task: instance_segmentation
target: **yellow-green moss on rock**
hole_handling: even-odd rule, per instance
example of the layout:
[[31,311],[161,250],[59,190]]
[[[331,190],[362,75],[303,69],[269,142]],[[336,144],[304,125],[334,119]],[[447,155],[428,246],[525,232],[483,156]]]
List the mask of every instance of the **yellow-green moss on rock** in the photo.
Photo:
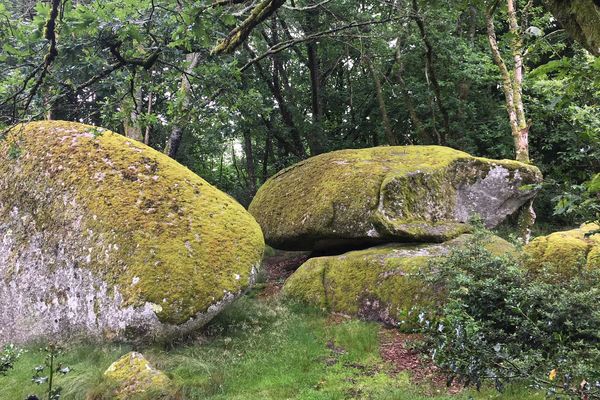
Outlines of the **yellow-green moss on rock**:
[[593,223],[583,225],[577,229],[553,233],[549,235],[536,238],[523,248],[527,256],[526,264],[529,269],[535,272],[545,268],[560,275],[567,277],[575,275],[581,270],[585,268],[590,269],[595,269],[600,268],[600,234],[586,235],[600,229],[600,225]]
[[[0,299],[0,309],[7,319],[16,318],[13,328],[0,328],[0,337],[27,329],[43,330],[44,316],[34,314],[44,303],[50,316],[48,320],[60,319],[74,333],[80,330],[94,335],[116,337],[126,334],[155,337],[185,332],[202,325],[252,284],[264,247],[262,232],[253,217],[237,202],[170,158],[140,143],[104,129],[70,122],[48,121],[16,126],[0,144],[0,281],[18,304],[2,304],[9,299]],[[41,280],[38,285],[24,281],[28,273]],[[46,332],[65,328],[51,322]]]
[[104,374],[112,387],[116,387],[113,391],[113,398],[119,400],[124,400],[136,395],[153,393],[158,396],[167,394],[173,390],[173,386],[169,378],[162,372],[152,367],[143,355],[137,352],[131,352],[126,354],[118,360],[111,364]]
[[469,231],[468,220],[476,214],[480,215],[488,227],[496,226],[535,195],[536,189],[523,186],[542,182],[542,175],[536,167],[509,160],[492,160],[473,157],[466,153],[442,146],[399,146],[337,151],[310,158],[281,171],[266,182],[259,190],[249,208],[263,229],[267,242],[275,248],[290,249],[302,249],[325,248],[340,245],[351,246],[355,243],[402,241],[442,242]]
[[[363,250],[353,251],[340,255],[312,258],[302,265],[285,283],[283,293],[285,297],[329,311],[357,316],[364,319],[380,321],[392,325],[409,328],[415,322],[420,311],[440,300],[442,296],[442,288],[432,287],[423,280],[423,269],[434,259],[446,256],[454,249],[459,248],[469,242],[471,235],[465,234],[443,244],[418,244],[400,243],[383,245]],[[485,246],[493,255],[516,254],[514,246],[499,237],[492,236],[485,242]]]

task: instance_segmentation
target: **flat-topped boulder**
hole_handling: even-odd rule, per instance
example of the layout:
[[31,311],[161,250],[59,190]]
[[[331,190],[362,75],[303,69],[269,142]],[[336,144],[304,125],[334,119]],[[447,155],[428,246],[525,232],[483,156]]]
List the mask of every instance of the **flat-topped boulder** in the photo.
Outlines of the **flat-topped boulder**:
[[593,223],[583,224],[580,228],[566,231],[554,232],[549,235],[536,238],[523,248],[527,256],[526,265],[531,271],[536,272],[544,268],[565,277],[573,276],[583,269],[600,269],[600,225]]
[[399,241],[408,242],[443,242],[469,231],[469,220],[478,214],[488,228],[495,227],[536,195],[535,184],[542,182],[542,175],[536,167],[510,160],[494,160],[474,157],[464,152],[441,146],[399,146],[337,151],[310,158],[283,170],[268,180],[259,190],[249,208],[263,229],[267,243],[276,248],[295,250],[322,249]]
[[[434,287],[425,280],[426,267],[432,262],[448,255],[453,251],[469,244],[473,236],[466,234],[442,244],[410,244],[399,243],[383,245],[363,250],[353,251],[341,255],[312,258],[303,264],[286,282],[283,288],[283,294],[287,298],[332,312],[340,313],[385,323],[390,325],[408,328],[414,327],[421,311],[443,300],[443,288]],[[494,255],[517,254],[514,246],[499,237],[491,236],[481,243]]]
[[252,285],[264,248],[264,240],[259,225],[237,202],[170,158],[140,143],[104,129],[76,123],[53,121],[30,123],[13,128],[0,144],[0,342],[24,342],[49,337],[83,336],[89,338],[128,340],[168,338],[186,333],[203,325]]

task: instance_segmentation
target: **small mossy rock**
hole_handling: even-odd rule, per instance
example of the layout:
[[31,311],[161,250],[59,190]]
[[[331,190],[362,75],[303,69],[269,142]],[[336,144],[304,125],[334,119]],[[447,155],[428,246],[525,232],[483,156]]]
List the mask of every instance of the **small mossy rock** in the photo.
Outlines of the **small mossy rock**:
[[[469,243],[472,235],[466,234],[442,244],[410,244],[398,243],[384,245],[334,256],[316,257],[307,261],[286,281],[282,293],[287,298],[317,307],[327,311],[346,314],[408,329],[414,327],[419,313],[423,309],[441,300],[443,288],[433,288],[423,280],[424,267],[437,258],[447,256],[451,251]],[[496,236],[490,236],[483,244],[493,255],[516,255],[516,249],[512,244]]]
[[555,17],[570,35],[595,56],[600,56],[600,2],[597,0],[545,0],[545,4]]
[[112,398],[120,400],[128,399],[135,395],[152,393],[159,394],[165,394],[172,390],[172,384],[169,378],[162,372],[152,367],[145,357],[141,354],[137,352],[130,352],[109,366],[104,375],[113,387],[115,387]]
[[593,223],[582,225],[580,228],[567,231],[556,232],[549,235],[536,238],[524,247],[524,251],[526,255],[526,265],[532,272],[537,272],[544,268],[565,277],[569,277],[573,276],[583,269],[600,269],[600,233],[589,235],[588,234],[600,230],[600,225]]
[[102,339],[160,340],[187,333],[203,325],[252,285],[264,248],[264,240],[259,226],[251,215],[237,202],[170,158],[140,143],[103,129],[71,122],[52,121],[30,123],[15,127],[0,144],[0,341],[22,342],[59,336],[68,337],[74,335]]
[[263,229],[267,243],[276,248],[295,250],[325,249],[333,247],[350,247],[366,243],[376,244],[394,241],[413,242],[443,242],[469,231],[468,220],[476,214],[481,216],[487,227],[494,227],[516,211],[537,193],[535,188],[523,186],[540,183],[543,177],[536,167],[509,160],[492,160],[473,157],[466,153],[442,146],[399,146],[337,151],[313,157],[281,171],[266,182],[259,190],[249,208]]

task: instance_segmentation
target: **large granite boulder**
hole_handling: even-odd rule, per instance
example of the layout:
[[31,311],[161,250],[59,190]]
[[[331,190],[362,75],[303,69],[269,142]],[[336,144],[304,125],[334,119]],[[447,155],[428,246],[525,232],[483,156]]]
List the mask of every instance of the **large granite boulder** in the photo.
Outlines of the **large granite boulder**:
[[526,255],[526,265],[533,272],[539,271],[543,268],[547,269],[564,277],[569,277],[574,275],[584,268],[589,269],[600,269],[600,225],[593,223],[583,225],[577,229],[566,231],[556,232],[549,235],[536,238],[523,248]]
[[144,145],[103,129],[76,123],[53,121],[31,123],[15,127],[0,144],[0,342],[24,342],[43,337],[61,337],[80,336],[113,339],[159,339],[184,334],[203,325],[252,284],[264,249],[264,241],[259,225],[237,202],[170,158]]
[[261,187],[249,208],[263,229],[267,243],[276,248],[298,250],[324,249],[337,246],[343,247],[399,241],[444,242],[468,231],[470,218],[478,213],[487,227],[494,227],[516,211],[536,194],[536,189],[529,185],[542,182],[541,172],[535,167],[514,161],[477,158],[451,148],[436,146],[407,146],[403,147],[382,147],[354,150],[344,150],[316,156],[283,170],[271,178]]
[[[400,243],[383,245],[363,250],[353,251],[340,255],[311,258],[300,267],[286,282],[283,288],[283,295],[287,298],[317,307],[325,310],[359,317],[363,319],[378,321],[391,325],[408,328],[415,326],[419,313],[424,309],[443,299],[443,288],[433,287],[424,279],[427,265],[435,260],[446,256],[452,251],[470,243],[472,235],[466,234],[442,244],[416,244]],[[516,249],[511,244],[496,236],[491,236],[482,243],[492,254],[499,255],[511,254],[516,256]]]

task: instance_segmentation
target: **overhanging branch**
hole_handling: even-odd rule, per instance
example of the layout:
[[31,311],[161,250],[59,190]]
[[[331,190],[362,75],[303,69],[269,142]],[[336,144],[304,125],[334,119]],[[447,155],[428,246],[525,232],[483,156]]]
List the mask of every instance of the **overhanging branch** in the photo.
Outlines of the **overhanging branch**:
[[243,72],[255,63],[269,56],[273,55],[298,44],[316,40],[322,37],[325,37],[342,31],[366,26],[383,24],[402,19],[402,17],[395,17],[381,20],[373,20],[361,22],[357,22],[323,31],[314,33],[300,38],[291,39],[280,42],[272,46],[264,53],[255,57],[246,63],[240,70]]

